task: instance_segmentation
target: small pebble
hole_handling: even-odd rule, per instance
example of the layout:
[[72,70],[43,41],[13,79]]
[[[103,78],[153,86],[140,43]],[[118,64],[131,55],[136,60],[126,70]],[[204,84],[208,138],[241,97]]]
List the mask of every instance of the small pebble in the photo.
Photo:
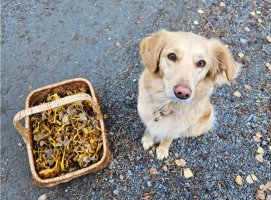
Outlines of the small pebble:
[[114,181],[114,179],[112,179],[108,181],[110,182],[108,183],[113,183]]
[[242,43],[246,43],[247,42],[246,39],[240,38],[240,42]]
[[147,184],[150,188],[152,185],[151,181],[148,181]]
[[65,192],[68,192],[68,189],[66,189]]
[[119,179],[120,177],[120,180],[123,180],[123,175],[120,175]]
[[118,191],[117,189],[112,192],[116,195],[120,194],[119,193],[119,189]]
[[22,146],[22,143],[18,143],[18,146]]
[[133,78],[133,82],[136,82],[138,80],[134,79]]
[[247,27],[243,28],[246,30],[244,31],[250,32],[250,29]]

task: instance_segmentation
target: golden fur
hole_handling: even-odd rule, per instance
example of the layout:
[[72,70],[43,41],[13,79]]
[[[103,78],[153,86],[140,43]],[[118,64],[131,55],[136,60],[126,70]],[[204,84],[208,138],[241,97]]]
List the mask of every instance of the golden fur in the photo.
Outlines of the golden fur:
[[[162,30],[144,39],[141,43],[140,49],[143,62],[146,67],[140,78],[139,83],[138,111],[141,118],[146,127],[145,133],[142,139],[143,146],[146,151],[153,145],[155,141],[161,142],[157,150],[157,158],[162,159],[168,156],[169,147],[173,139],[181,137],[195,137],[211,129],[215,120],[214,111],[210,102],[210,96],[213,91],[213,87],[215,83],[220,84],[231,80],[236,77],[240,69],[240,65],[236,64],[229,51],[219,40],[213,39],[207,39],[189,32],[170,32]],[[191,97],[185,100],[179,99],[174,95],[174,88],[178,85],[185,85],[191,89]],[[205,67],[200,68],[195,64],[200,60],[204,60],[206,63]],[[175,53],[177,57],[176,61],[168,60],[168,54]],[[154,120],[160,112],[165,114],[162,119],[156,122]]]

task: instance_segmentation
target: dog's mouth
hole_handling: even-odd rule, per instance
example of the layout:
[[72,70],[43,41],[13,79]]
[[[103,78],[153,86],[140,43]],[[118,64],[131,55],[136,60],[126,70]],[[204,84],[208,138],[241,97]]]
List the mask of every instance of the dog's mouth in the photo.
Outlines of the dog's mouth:
[[180,99],[175,96],[174,96],[167,97],[173,101],[177,102],[186,103],[188,104],[189,103],[192,101],[193,97],[191,96],[187,99]]

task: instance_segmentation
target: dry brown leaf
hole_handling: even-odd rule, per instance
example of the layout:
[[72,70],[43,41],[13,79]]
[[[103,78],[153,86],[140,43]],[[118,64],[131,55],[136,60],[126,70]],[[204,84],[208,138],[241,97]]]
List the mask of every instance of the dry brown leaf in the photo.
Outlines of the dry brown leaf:
[[235,91],[237,92],[234,92],[234,96],[239,97],[237,98],[241,97],[241,93],[239,91]]
[[257,154],[259,155],[255,155],[257,156],[255,157],[258,161],[263,163],[264,161],[262,154]]
[[244,87],[249,90],[251,90],[252,87],[249,85],[245,84]]
[[198,12],[199,13],[201,14],[205,12],[201,9],[199,9]]
[[258,143],[262,142],[261,141],[261,139],[259,137],[255,136],[253,136],[253,140]]
[[178,166],[184,167],[186,165],[186,161],[183,159],[177,159],[179,160],[175,160],[175,164]]
[[263,200],[265,200],[265,195],[264,191],[260,190],[258,190],[256,196],[256,198]]
[[246,177],[246,179],[247,183],[251,184],[254,183],[250,174]]
[[256,14],[255,11],[253,11],[249,14],[255,17]]
[[243,53],[239,53],[238,55],[241,59],[242,57],[243,59],[244,55]]
[[267,182],[265,185],[265,188],[270,191],[271,191],[271,182]]
[[266,63],[266,67],[270,70],[271,70],[271,64],[270,63]]
[[259,132],[256,132],[255,135],[259,138],[263,137],[261,136],[263,135]]
[[200,23],[197,21],[192,22],[196,25],[198,25]]
[[156,146],[154,144],[151,148],[154,153],[156,149]]
[[169,168],[165,165],[161,168],[165,171],[169,170],[167,169]]
[[220,6],[223,7],[227,6],[222,2],[220,2]]
[[267,191],[267,190],[264,184],[261,184],[259,187],[260,190]]
[[153,175],[159,174],[159,173],[155,167],[154,167],[150,169],[150,174]]
[[48,197],[44,194],[42,195],[37,199],[40,200],[46,200],[47,198]]
[[235,180],[235,181],[238,185],[242,185],[242,177],[239,175],[238,175]]
[[193,173],[192,172],[189,168],[185,168],[184,170],[184,174],[185,178],[188,178],[193,177]]
[[257,19],[257,20],[260,24],[262,21],[261,19]]
[[257,177],[253,174],[251,174],[251,176],[254,181],[258,181]]
[[117,41],[116,46],[120,46],[120,43],[118,42]]
[[252,1],[252,2],[255,6],[257,3],[256,1]]

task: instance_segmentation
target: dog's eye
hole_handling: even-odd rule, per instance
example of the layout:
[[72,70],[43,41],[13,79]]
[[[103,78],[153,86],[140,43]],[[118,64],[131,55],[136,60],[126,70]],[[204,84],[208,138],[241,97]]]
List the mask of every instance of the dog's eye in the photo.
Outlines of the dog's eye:
[[204,67],[206,63],[204,62],[206,61],[200,60],[197,64],[198,67]]
[[175,61],[177,57],[176,56],[174,53],[172,53],[168,55],[168,59]]

